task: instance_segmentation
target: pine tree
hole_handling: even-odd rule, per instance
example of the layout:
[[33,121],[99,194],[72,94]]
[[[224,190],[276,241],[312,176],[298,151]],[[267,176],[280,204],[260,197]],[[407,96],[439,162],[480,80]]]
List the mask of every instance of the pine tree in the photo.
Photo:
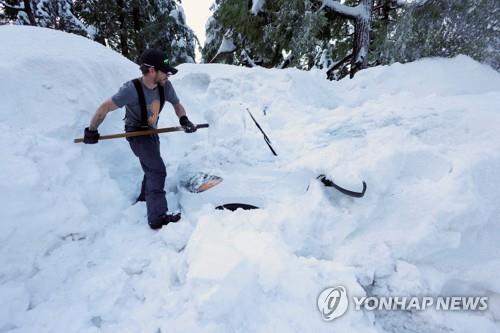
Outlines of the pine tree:
[[346,0],[341,2],[332,0],[216,0],[212,17],[207,25],[208,38],[203,51],[204,60],[252,66],[256,64],[261,66],[282,68],[288,65],[307,70],[315,67],[325,70],[329,79],[339,79],[348,75],[352,78],[360,69],[386,63],[411,61],[426,56],[451,56],[461,53],[468,54],[476,59],[490,63],[495,68],[500,68],[499,7],[496,0]]
[[204,60],[208,61],[213,60],[223,41],[227,43],[228,39],[235,45],[236,49],[230,58],[227,54],[217,57],[216,61],[228,62],[251,65],[256,64],[266,67],[285,67],[284,53],[291,54],[286,59],[286,64],[308,69],[315,65],[315,61],[320,59],[316,56],[322,53],[322,49],[317,46],[323,42],[314,37],[320,33],[321,28],[326,22],[321,15],[316,15],[312,10],[312,3],[301,0],[281,0],[262,2],[258,3],[245,0],[217,0],[213,9],[214,13],[207,26],[207,36],[211,36],[205,44],[203,51]]
[[176,1],[170,0],[162,0],[153,5],[146,7],[145,25],[136,37],[136,41],[142,40],[146,47],[152,47],[164,50],[170,57],[172,64],[189,63],[193,63],[195,56],[195,47],[198,42],[192,30],[186,24],[186,18],[182,7]]
[[[206,36],[205,43],[202,50],[202,63],[210,63],[215,61],[228,64],[233,64],[235,60],[233,54],[236,48],[233,41],[230,31],[226,31],[218,21],[212,16],[210,16],[206,24]],[[212,8],[213,12],[214,8]]]
[[[205,43],[202,50],[202,63],[208,63],[212,62],[217,54],[222,41],[223,35],[224,35],[223,28],[219,22],[215,20],[214,16],[210,16],[206,23],[205,28]],[[212,6],[211,10],[214,11],[214,7]]]
[[4,11],[4,16],[6,21],[10,21],[16,24],[25,25],[31,25],[61,30],[85,36],[89,36],[87,29],[74,13],[73,0],[1,0],[0,4]]
[[383,46],[387,39],[391,37],[394,31],[394,23],[402,12],[402,7],[404,3],[393,0],[375,0],[374,5],[372,32],[372,39],[369,60],[369,66],[382,64],[386,64]]
[[370,34],[372,23],[373,0],[348,0],[343,4],[329,0],[277,0],[271,1],[217,0],[211,24],[209,28],[218,32],[218,39],[211,38],[204,50],[204,57],[212,59],[215,48],[214,41],[222,42],[222,35],[229,36],[239,52],[246,57],[237,57],[235,51],[235,63],[251,62],[267,67],[283,67],[284,59],[283,54],[290,55],[286,58],[287,64],[308,70],[314,67],[329,69],[328,73],[331,78],[343,77],[350,71],[352,77],[357,70],[367,67],[370,48]]
[[500,70],[500,8],[497,0],[430,0],[414,4],[403,9],[388,35],[381,48],[382,59],[384,63],[413,61],[419,58],[433,56],[452,57],[458,54],[464,54],[489,64],[495,69]]
[[0,0],[0,18],[6,23],[13,23],[31,25],[37,25],[37,22],[35,18],[35,13],[36,7],[37,6],[33,7],[33,1],[27,0]]
[[173,65],[185,62],[194,62],[195,47],[198,42],[193,32],[186,24],[185,16],[179,0],[0,0],[0,23],[10,23],[45,27],[82,35],[109,46],[135,62],[144,49],[151,47],[164,50],[169,56]]
[[195,52],[194,52],[197,40],[193,32],[186,24],[185,16],[182,8],[177,0],[76,0],[77,12],[84,22],[92,28],[94,39],[111,47],[133,61],[137,61],[141,53],[147,48],[157,48],[167,52],[173,65],[186,62],[194,62]]

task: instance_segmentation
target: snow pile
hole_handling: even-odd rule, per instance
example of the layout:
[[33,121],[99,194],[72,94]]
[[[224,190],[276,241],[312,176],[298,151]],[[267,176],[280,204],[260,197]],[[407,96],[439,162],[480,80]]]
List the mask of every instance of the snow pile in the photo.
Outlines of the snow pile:
[[[144,204],[131,205],[143,175],[125,140],[106,141],[93,146],[74,144],[100,103],[111,96],[125,81],[139,75],[137,66],[115,53],[83,38],[47,29],[3,26],[0,30],[1,51],[0,114],[0,192],[1,212],[0,267],[0,332],[270,332],[414,332],[469,331],[498,332],[500,313],[499,251],[500,183],[500,74],[466,57],[423,60],[415,63],[374,68],[360,72],[355,79],[328,83],[318,71],[248,69],[221,65],[182,65],[172,82],[191,119],[197,123],[210,122],[210,128],[193,134],[174,133],[161,136],[162,152],[167,165],[168,203],[172,210],[183,208],[183,221],[154,232],[147,227]],[[364,312],[351,310],[333,322],[323,322],[315,302],[324,287],[343,285],[351,295],[489,295],[491,308],[485,312]],[[202,194],[193,194],[176,187],[188,174],[201,171],[224,177],[222,184]],[[363,179],[369,188],[364,199],[350,199],[314,179],[324,173],[341,185],[358,191]],[[102,134],[121,132],[123,111],[111,112],[99,129]],[[261,206],[261,210],[229,212],[212,209],[218,204],[238,201]],[[268,134],[279,156],[274,158],[245,109],[250,110]],[[160,120],[160,127],[178,124],[171,107],[166,105]]]

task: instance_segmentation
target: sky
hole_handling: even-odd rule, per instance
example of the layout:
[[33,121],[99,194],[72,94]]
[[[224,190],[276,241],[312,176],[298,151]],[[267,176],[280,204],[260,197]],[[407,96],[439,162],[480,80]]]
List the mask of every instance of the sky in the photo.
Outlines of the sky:
[[[200,42],[203,47],[205,38],[205,24],[207,20],[210,15],[210,7],[215,0],[182,0],[182,4],[185,13],[188,26],[193,29]],[[198,62],[201,56],[197,50],[196,59]]]

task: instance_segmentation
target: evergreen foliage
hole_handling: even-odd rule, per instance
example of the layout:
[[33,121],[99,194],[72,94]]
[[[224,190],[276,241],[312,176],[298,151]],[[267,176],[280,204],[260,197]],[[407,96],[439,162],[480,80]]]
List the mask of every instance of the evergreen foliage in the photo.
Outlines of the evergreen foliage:
[[[499,25],[500,6],[497,0],[415,0],[411,1],[381,0],[370,1],[354,0],[343,1],[344,8],[368,4],[373,6],[366,11],[371,18],[367,21],[370,25],[369,48],[366,57],[360,45],[365,45],[356,29],[363,28],[363,23],[337,9],[325,7],[323,0],[266,0],[258,13],[252,11],[253,0],[214,0],[213,14],[207,25],[207,41],[202,51],[204,62],[219,62],[250,66],[257,65],[280,68],[291,66],[307,70],[314,68],[326,70],[329,79],[340,79],[352,72],[354,66],[364,67],[398,62],[406,62],[429,56],[450,57],[459,54],[465,54],[492,65],[496,69],[500,68]],[[236,49],[229,52],[218,52],[222,43],[232,41]],[[366,31],[362,39],[366,40]]]
[[500,71],[500,6],[498,0],[429,0],[423,3],[418,3],[401,10],[396,22],[390,29],[386,39],[379,45],[381,62],[386,63],[413,61],[420,58],[433,56],[452,57],[462,53],[480,61],[485,62]]
[[109,46],[135,62],[144,50],[151,47],[161,49],[168,54],[173,65],[186,62],[194,62],[197,39],[193,32],[186,24],[185,16],[179,0],[0,0],[0,22],[4,24],[10,23],[45,27],[82,35]]

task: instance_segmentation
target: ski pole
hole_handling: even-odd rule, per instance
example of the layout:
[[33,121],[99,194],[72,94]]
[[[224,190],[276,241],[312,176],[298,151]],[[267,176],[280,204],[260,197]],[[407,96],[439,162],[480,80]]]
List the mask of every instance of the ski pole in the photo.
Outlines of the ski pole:
[[269,138],[268,138],[266,134],[256,120],[248,108],[246,109],[255,124],[263,135],[266,143],[274,156],[278,156],[271,144],[271,142]]

